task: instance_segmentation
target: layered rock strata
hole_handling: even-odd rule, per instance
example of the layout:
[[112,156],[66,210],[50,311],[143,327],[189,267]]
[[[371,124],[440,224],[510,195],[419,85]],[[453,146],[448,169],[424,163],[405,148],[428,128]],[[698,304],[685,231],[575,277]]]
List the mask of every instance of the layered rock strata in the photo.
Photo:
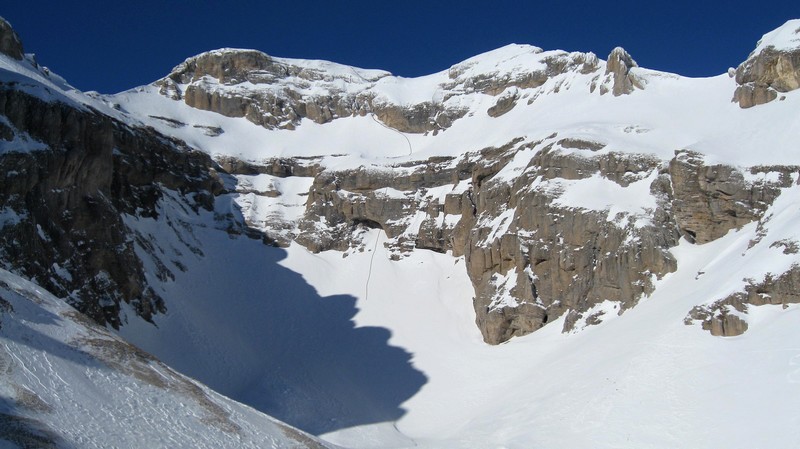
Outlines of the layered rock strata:
[[121,302],[129,303],[145,320],[166,309],[163,299],[147,285],[142,264],[134,250],[135,238],[123,223],[123,214],[150,217],[157,216],[157,204],[165,190],[180,192],[188,207],[211,208],[222,187],[210,157],[149,129],[131,127],[88,108],[83,109],[60,102],[47,102],[0,83],[0,121],[5,150],[0,156],[0,169],[5,175],[0,182],[0,202],[3,216],[0,237],[0,258],[12,269],[33,280],[55,294],[65,297],[73,305],[99,323],[118,327],[121,323]]
[[[779,29],[765,35],[756,50],[735,70],[734,74],[737,86],[732,100],[738,103],[741,108],[748,108],[773,101],[783,94],[800,88],[800,20],[792,20]],[[794,45],[786,45],[794,41]]]

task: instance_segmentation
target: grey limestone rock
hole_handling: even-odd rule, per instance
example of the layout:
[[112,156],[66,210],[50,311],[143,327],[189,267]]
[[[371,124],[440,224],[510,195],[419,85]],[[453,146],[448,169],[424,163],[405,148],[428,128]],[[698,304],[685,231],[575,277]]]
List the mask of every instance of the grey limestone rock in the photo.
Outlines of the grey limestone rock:
[[134,239],[123,221],[122,214],[141,216],[157,216],[156,204],[165,189],[187,193],[192,192],[189,206],[209,208],[222,187],[215,175],[215,164],[204,154],[191,150],[182,143],[157,134],[152,129],[134,128],[95,112],[74,109],[62,103],[48,103],[17,90],[0,90],[0,114],[10,123],[13,132],[21,133],[43,144],[40,151],[6,151],[0,158],[0,169],[7,174],[0,182],[0,203],[21,217],[14,225],[3,227],[0,236],[0,254],[3,260],[16,262],[13,269],[34,280],[55,294],[67,298],[70,303],[99,323],[120,326],[120,304],[127,301],[145,320],[165,310],[164,301],[148,286],[141,263],[134,250]]
[[[733,99],[742,108],[748,108],[773,101],[782,93],[792,91],[800,88],[800,44],[796,48],[790,49],[784,48],[778,49],[773,46],[769,46],[751,54],[746,61],[739,65],[735,72],[736,88]],[[800,28],[794,31],[800,37]]]
[[613,81],[611,91],[614,96],[632,93],[636,89],[643,89],[644,87],[642,80],[630,71],[632,68],[639,67],[633,59],[622,47],[617,47],[608,55],[605,75],[612,75]]
[[790,270],[778,276],[769,274],[761,281],[746,280],[747,284],[742,292],[738,292],[710,304],[695,307],[690,311],[685,320],[685,324],[689,325],[699,321],[703,329],[708,331],[715,336],[737,336],[748,330],[748,324],[739,315],[747,313],[749,307],[767,305],[780,305],[786,308],[788,304],[795,304],[800,303],[800,267],[794,265]]

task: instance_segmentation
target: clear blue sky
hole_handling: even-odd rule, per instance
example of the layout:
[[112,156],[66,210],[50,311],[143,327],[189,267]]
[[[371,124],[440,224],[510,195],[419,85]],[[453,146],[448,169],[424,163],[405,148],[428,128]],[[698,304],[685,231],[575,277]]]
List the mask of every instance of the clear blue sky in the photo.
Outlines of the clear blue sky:
[[26,52],[35,53],[39,61],[80,89],[112,93],[155,81],[188,57],[204,51],[224,47],[254,48],[275,56],[330,60],[359,67],[384,69],[401,76],[417,76],[440,71],[468,57],[510,43],[532,44],[547,49],[594,52],[602,59],[617,45],[626,48],[641,66],[692,76],[719,75],[744,60],[762,35],[792,18],[800,18],[800,1],[774,0],[764,3],[708,0],[682,1],[606,1],[588,5],[566,1],[378,1],[202,1],[57,1],[11,0],[0,6],[0,15],[10,21],[23,40]]

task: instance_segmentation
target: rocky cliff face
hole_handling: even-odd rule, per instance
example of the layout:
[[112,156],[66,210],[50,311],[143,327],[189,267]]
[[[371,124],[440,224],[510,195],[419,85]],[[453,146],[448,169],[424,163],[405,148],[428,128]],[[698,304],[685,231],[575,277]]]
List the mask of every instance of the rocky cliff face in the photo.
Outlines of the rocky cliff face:
[[[669,250],[683,236],[699,243],[710,241],[761,217],[766,208],[791,181],[790,175],[798,167],[757,167],[751,171],[780,174],[775,182],[746,182],[743,173],[727,165],[706,165],[698,155],[679,150],[670,162],[641,154],[595,153],[603,148],[603,143],[561,138],[555,135],[544,141],[525,144],[515,140],[502,147],[487,149],[455,159],[432,159],[379,170],[322,171],[314,178],[297,240],[314,251],[358,249],[361,245],[359,227],[378,227],[386,232],[394,259],[420,249],[464,255],[476,294],[474,301],[477,323],[488,343],[496,344],[534,331],[566,314],[563,331],[601,322],[606,314],[621,314],[653,291],[653,281],[678,268]],[[637,213],[577,207],[560,201],[572,184],[579,181],[612,183],[621,189],[635,187],[651,198],[647,208]],[[512,168],[515,155],[528,150],[530,160],[524,166]]]
[[800,88],[800,20],[793,20],[788,22],[780,28],[764,36],[760,42],[758,48],[735,70],[735,78],[738,85],[734,94],[733,101],[737,102],[741,108],[747,108],[773,101],[784,93]]
[[20,39],[9,23],[0,16],[0,53],[7,55],[12,58],[20,61],[24,55],[22,43]]
[[165,190],[181,191],[188,206],[210,208],[222,186],[214,174],[214,164],[208,157],[150,129],[132,127],[88,107],[43,99],[16,89],[16,83],[0,83],[0,169],[4,174],[0,186],[1,213],[0,256],[6,267],[20,273],[62,297],[99,323],[119,327],[121,302],[129,303],[145,319],[165,310],[164,300],[147,285],[142,264],[134,251],[135,237],[123,223],[123,215],[157,216],[157,203]]

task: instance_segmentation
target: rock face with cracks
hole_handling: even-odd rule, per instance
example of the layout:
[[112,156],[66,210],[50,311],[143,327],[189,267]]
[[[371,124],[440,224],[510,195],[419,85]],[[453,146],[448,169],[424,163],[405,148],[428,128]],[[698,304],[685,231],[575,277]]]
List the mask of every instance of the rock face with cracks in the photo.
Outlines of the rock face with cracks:
[[[0,116],[5,118],[2,139],[8,141],[11,150],[0,155],[0,169],[6,174],[0,183],[0,204],[5,215],[14,218],[4,222],[0,236],[0,253],[3,261],[15,261],[13,268],[54,293],[66,298],[74,306],[99,323],[116,327],[121,324],[120,309],[122,302],[129,303],[145,320],[166,309],[163,299],[147,285],[141,262],[134,251],[135,238],[123,223],[123,215],[156,216],[158,199],[168,190],[183,193],[188,207],[210,208],[222,187],[210,158],[185,146],[182,142],[166,138],[149,129],[132,127],[91,110],[83,110],[58,102],[46,102],[0,83]],[[15,141],[20,145],[34,143],[40,146],[39,151],[14,151]],[[158,274],[169,277],[169,271]]]
[[785,39],[789,36],[790,41],[800,44],[800,19],[788,22],[781,28],[765,36],[757,50],[752,53],[746,61],[739,65],[735,72],[735,79],[738,86],[734,92],[733,101],[739,104],[740,108],[748,108],[773,101],[783,94],[800,88],[800,45],[796,45],[787,47],[771,40],[770,34],[779,34]]
[[[565,314],[563,329],[566,333],[580,326],[600,322],[607,313],[622,313],[653,291],[653,281],[678,268],[669,250],[683,236],[702,244],[757,219],[787,184],[795,167],[757,167],[750,170],[781,174],[776,182],[747,183],[738,168],[722,165],[707,166],[697,154],[679,150],[671,161],[662,161],[652,156],[601,151],[603,143],[553,137],[544,141],[527,144],[517,140],[456,159],[426,160],[382,170],[322,171],[314,180],[297,241],[314,251],[333,249],[345,251],[360,245],[358,227],[367,226],[385,230],[394,259],[402,257],[407,251],[425,249],[465,256],[469,275],[476,292],[474,300],[477,322],[486,342],[496,344],[534,331]],[[654,206],[645,217],[623,212],[611,217],[607,210],[589,210],[558,203],[565,182],[599,177],[622,187],[645,182]],[[532,150],[534,154],[522,174],[510,180],[500,174],[519,151]],[[611,303],[613,312],[597,309],[602,303]]]

